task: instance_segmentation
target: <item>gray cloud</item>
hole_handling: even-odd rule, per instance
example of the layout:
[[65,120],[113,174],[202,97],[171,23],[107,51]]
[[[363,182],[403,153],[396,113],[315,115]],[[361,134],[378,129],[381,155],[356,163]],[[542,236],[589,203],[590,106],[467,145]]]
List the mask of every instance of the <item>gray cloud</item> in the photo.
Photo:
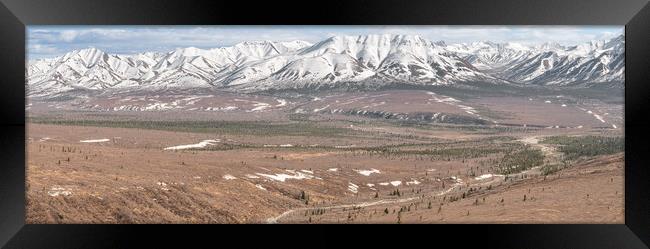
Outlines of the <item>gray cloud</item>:
[[257,40],[269,40],[278,41],[301,40],[315,42],[334,35],[390,34],[414,34],[434,41],[441,40],[450,43],[467,42],[487,40],[498,42],[517,42],[531,44],[554,42],[571,45],[596,39],[607,39],[623,33],[623,26],[187,26],[28,26],[28,58],[39,58],[57,56],[72,50],[93,47],[113,53],[129,54],[147,51],[159,51],[164,52],[183,47],[213,48],[232,45],[242,41]]

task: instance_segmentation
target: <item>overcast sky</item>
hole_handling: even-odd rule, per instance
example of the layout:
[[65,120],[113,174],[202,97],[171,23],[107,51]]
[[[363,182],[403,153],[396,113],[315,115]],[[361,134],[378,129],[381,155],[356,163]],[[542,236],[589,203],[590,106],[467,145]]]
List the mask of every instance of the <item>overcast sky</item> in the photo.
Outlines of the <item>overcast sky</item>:
[[433,41],[441,40],[450,43],[481,41],[508,42],[518,42],[528,44],[538,44],[548,42],[557,42],[564,45],[573,45],[593,40],[609,39],[624,33],[624,26],[28,26],[27,52],[29,59],[44,58],[58,56],[73,50],[94,47],[110,53],[119,54],[132,54],[147,51],[167,52],[182,47],[214,48],[233,45],[242,41],[261,40],[283,41],[302,40],[314,43],[335,35],[398,34],[414,34]]

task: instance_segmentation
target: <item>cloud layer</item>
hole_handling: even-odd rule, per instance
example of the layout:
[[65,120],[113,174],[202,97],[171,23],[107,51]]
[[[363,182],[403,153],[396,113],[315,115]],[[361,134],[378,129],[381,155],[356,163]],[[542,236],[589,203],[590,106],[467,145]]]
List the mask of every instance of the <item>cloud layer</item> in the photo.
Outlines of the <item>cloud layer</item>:
[[93,47],[112,53],[121,54],[132,54],[147,51],[156,51],[165,52],[182,47],[212,48],[232,45],[243,41],[258,40],[288,41],[293,40],[300,40],[315,42],[337,35],[394,34],[409,34],[418,35],[433,41],[442,40],[449,43],[471,42],[476,41],[517,42],[528,44],[538,44],[548,42],[555,42],[567,45],[572,45],[592,40],[608,39],[623,33],[623,26],[28,26],[27,54],[29,59],[47,58],[61,55],[72,50]]

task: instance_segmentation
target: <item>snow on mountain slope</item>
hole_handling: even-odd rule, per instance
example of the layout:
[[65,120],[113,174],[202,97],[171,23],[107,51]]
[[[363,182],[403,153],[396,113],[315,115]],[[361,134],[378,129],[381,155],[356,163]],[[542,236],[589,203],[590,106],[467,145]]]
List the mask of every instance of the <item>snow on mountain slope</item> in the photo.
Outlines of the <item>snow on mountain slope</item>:
[[273,68],[268,69],[266,77],[256,80],[242,81],[237,88],[251,91],[273,89],[297,89],[307,87],[312,87],[319,88],[325,86],[330,86],[340,82],[359,82],[375,74],[372,70],[360,66],[356,59],[346,54],[327,53],[322,55],[314,57],[304,57],[292,60],[285,60],[282,67],[277,70],[272,70]]
[[371,82],[379,84],[384,83],[400,83],[437,85],[480,80],[494,82],[502,82],[495,78],[478,70],[457,56],[449,53],[441,46],[426,40],[418,36],[406,35],[367,35],[365,36],[334,36],[306,48],[258,63],[241,65],[245,67],[226,79],[224,85],[234,86],[238,89],[253,91],[272,89],[303,88],[307,87],[316,88],[334,86],[339,83],[353,83],[364,84]]
[[502,66],[519,62],[525,59],[532,54],[531,48],[515,43],[508,43],[502,44],[490,42],[474,42],[469,44],[454,44],[450,45],[445,49],[456,53],[477,68],[483,70],[488,70],[494,68],[498,68]]
[[177,49],[168,53],[158,53],[150,52],[133,55],[111,55],[94,48],[73,51],[60,57],[30,61],[27,70],[28,92],[29,96],[46,96],[77,89],[109,89],[129,87],[137,87],[145,89],[157,89],[203,87],[210,87],[219,72],[227,71],[234,65],[257,60],[302,48],[311,44],[302,41],[282,42],[260,41],[262,42],[243,42],[230,47],[219,48],[207,50],[192,47]]
[[621,36],[609,41],[596,41],[562,49],[548,50],[538,54],[521,63],[515,64],[503,70],[503,74],[507,76],[508,79],[520,82],[545,85],[566,85],[584,83],[613,82],[616,81],[622,82],[624,79],[624,38]]
[[326,88],[335,87],[339,84],[356,84],[360,86],[377,86],[394,83],[422,85],[451,85],[464,82],[486,82],[493,83],[555,85],[560,86],[584,83],[619,82],[624,81],[624,39],[622,35],[608,41],[594,41],[574,46],[563,46],[556,43],[548,43],[536,46],[527,46],[515,43],[476,42],[465,44],[446,44],[442,42],[433,42],[416,35],[384,35],[335,36],[313,44],[302,41],[277,42],[267,41],[247,41],[230,46],[211,49],[181,48],[165,53],[149,52],[132,55],[112,55],[94,48],[73,51],[59,57],[29,61],[27,67],[28,95],[33,96],[47,96],[78,89],[120,89],[155,90],[181,88],[222,88],[237,91],[260,91],[272,89]]
[[146,67],[142,68],[142,63],[137,63],[127,60],[120,56],[110,55],[94,48],[87,49],[69,52],[63,56],[57,58],[38,61],[34,63],[30,63],[28,70],[28,79],[29,85],[28,92],[32,95],[47,95],[75,89],[103,89],[112,87],[121,82],[136,80],[142,73],[139,67],[147,71]]
[[360,67],[372,70],[380,77],[397,81],[414,82],[425,82],[433,84],[445,84],[455,81],[461,81],[470,80],[482,77],[492,78],[480,72],[455,55],[447,53],[444,47],[415,35],[368,35],[366,36],[336,36],[326,40],[306,50],[303,55],[322,55],[328,53],[346,54],[355,59]]
[[551,85],[563,86],[584,83],[619,82],[624,81],[624,37],[622,35],[607,41],[593,41],[573,46],[563,46],[556,43],[547,43],[532,47],[518,46],[511,43],[501,44],[487,42],[467,44],[456,44],[448,47],[449,50],[457,53],[462,56],[476,67],[508,80],[519,83],[528,84]]

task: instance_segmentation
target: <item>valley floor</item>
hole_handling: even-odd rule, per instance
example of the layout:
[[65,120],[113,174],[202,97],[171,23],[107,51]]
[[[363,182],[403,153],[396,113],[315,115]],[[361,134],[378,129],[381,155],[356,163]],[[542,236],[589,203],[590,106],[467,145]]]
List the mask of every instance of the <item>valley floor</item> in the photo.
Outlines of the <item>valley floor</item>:
[[[242,148],[227,148],[211,150],[165,150],[165,148],[202,141],[241,141],[247,138],[217,138],[204,134],[122,128],[106,128],[31,124],[28,129],[32,139],[28,142],[28,223],[248,223],[353,222],[390,223],[397,222],[396,210],[410,208],[399,215],[402,223],[420,222],[447,223],[619,223],[623,222],[623,155],[602,156],[579,160],[574,166],[540,177],[539,166],[520,173],[502,175],[483,162],[498,159],[496,155],[487,154],[484,158],[458,158],[450,159],[423,154],[414,156],[406,154],[373,155],[370,149],[361,150],[331,147],[266,146],[262,143]],[[485,140],[469,139],[459,147],[470,146],[479,150],[520,144],[515,140]],[[443,148],[451,145],[443,143],[429,146]],[[401,192],[399,196],[393,195],[396,190]],[[317,215],[310,212],[325,212]]]
[[[179,110],[140,111],[140,104],[132,103],[129,111],[101,109],[119,107],[125,101],[119,100],[83,104],[96,109],[70,110],[79,103],[41,103],[30,106],[31,118],[27,126],[27,223],[624,223],[624,160],[622,148],[622,108],[615,104],[561,96],[460,98],[424,91],[387,91],[369,94],[337,94],[299,99],[260,96],[211,98],[207,103],[219,111],[197,109],[208,108],[178,105]],[[235,106],[232,110],[217,109],[218,105]],[[143,102],[152,100],[136,97],[128,99]]]

